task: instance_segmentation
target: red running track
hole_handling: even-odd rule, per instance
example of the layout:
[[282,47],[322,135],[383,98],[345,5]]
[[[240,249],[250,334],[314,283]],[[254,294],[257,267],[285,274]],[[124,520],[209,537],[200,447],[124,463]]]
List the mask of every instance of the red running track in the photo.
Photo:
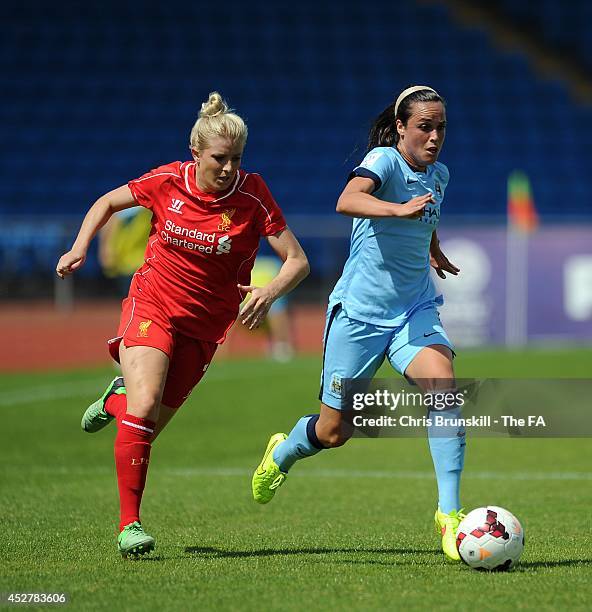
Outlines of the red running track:
[[[119,302],[79,302],[68,312],[57,311],[50,302],[20,302],[0,305],[0,333],[4,350],[0,352],[0,372],[52,370],[89,367],[109,364],[110,360],[105,342],[116,334],[119,318]],[[300,306],[291,308],[291,317],[296,353],[317,354],[321,352],[325,308],[318,306]],[[218,358],[228,358],[265,355],[267,350],[266,335],[261,331],[250,332],[237,323],[234,327]]]

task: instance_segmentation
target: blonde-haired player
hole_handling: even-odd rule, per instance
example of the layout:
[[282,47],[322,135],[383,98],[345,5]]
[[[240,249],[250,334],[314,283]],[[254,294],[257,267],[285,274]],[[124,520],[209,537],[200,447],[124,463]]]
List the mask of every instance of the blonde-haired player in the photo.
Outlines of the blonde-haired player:
[[[273,302],[296,286],[308,274],[308,261],[261,176],[240,169],[248,129],[241,117],[232,111],[216,91],[205,101],[190,135],[191,160],[163,165],[99,198],[88,211],[71,250],[61,257],[55,270],[61,278],[83,266],[91,239],[115,212],[139,205],[152,211],[152,223],[144,263],[134,275],[128,297],[124,300],[118,334],[108,343],[112,356],[121,363],[123,376],[114,379],[100,399],[85,411],[81,426],[88,433],[96,432],[116,418],[115,458],[120,498],[119,550],[123,556],[147,553],[155,547],[155,539],[145,532],[140,521],[140,506],[148,469],[152,442],[168,423],[202,377],[239,312],[239,305],[249,291],[252,297],[242,310],[241,320],[250,330],[259,326]],[[258,250],[260,237],[265,237],[282,262],[279,273],[264,287],[250,285],[250,272]]]

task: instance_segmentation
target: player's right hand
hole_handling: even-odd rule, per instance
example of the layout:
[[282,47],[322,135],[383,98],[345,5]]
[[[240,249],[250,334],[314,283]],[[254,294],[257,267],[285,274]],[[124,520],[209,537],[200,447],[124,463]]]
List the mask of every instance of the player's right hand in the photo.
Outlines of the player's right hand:
[[422,216],[425,206],[430,202],[434,202],[433,196],[430,192],[413,198],[405,203],[394,207],[394,216],[405,218],[418,218]]
[[274,301],[267,287],[258,287],[251,285],[244,285],[238,284],[237,286],[242,293],[251,293],[250,298],[241,309],[239,315],[243,324],[250,330],[258,328],[263,322],[270,308]]
[[62,280],[66,276],[74,272],[84,264],[86,258],[86,254],[71,250],[61,256],[56,267],[56,273]]

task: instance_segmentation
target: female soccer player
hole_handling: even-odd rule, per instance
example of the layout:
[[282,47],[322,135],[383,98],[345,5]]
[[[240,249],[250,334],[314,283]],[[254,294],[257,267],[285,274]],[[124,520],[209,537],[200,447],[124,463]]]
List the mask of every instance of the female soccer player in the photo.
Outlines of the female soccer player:
[[[123,556],[143,554],[154,549],[155,539],[143,532],[139,512],[148,469],[151,445],[202,377],[239,312],[239,305],[248,292],[252,296],[241,312],[241,320],[250,330],[259,326],[273,302],[296,286],[309,273],[308,261],[261,176],[239,169],[248,129],[241,118],[229,110],[221,96],[215,91],[203,105],[190,136],[191,162],[174,162],[160,167],[100,197],[86,215],[72,249],[60,258],[55,272],[62,278],[82,267],[91,240],[114,212],[140,205],[152,210],[152,226],[143,264],[133,277],[128,297],[123,302],[118,336],[108,342],[112,356],[121,363],[123,377],[116,378],[82,417],[82,429],[93,434],[116,418],[115,458],[120,498],[120,530],[117,547]],[[249,277],[262,235],[284,263],[276,277],[265,287],[253,287]]]
[[[456,275],[460,271],[440,252],[436,231],[443,195],[449,179],[447,167],[436,161],[445,138],[446,120],[444,99],[429,86],[414,86],[404,90],[378,117],[370,131],[368,151],[363,161],[353,172],[337,203],[337,212],[354,217],[350,253],[342,275],[330,296],[325,331],[320,414],[302,417],[288,436],[281,433],[272,435],[262,461],[253,475],[253,496],[260,504],[269,502],[295,462],[325,449],[343,445],[352,434],[342,411],[342,379],[372,378],[386,357],[395,370],[416,382],[425,393],[449,391],[454,383],[452,346],[440,322],[437,308],[442,302],[429,276],[430,262],[442,278],[446,272]],[[439,489],[439,505],[435,516],[445,554],[455,560],[459,559],[455,544],[455,533],[462,516],[459,499],[459,487],[464,458],[464,431],[454,429],[449,438],[428,428],[428,437]],[[447,416],[458,415],[458,411],[450,410]]]

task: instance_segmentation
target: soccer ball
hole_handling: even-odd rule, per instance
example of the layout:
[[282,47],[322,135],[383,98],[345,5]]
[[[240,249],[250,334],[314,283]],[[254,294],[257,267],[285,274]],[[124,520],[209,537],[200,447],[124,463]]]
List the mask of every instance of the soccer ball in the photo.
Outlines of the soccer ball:
[[518,519],[506,509],[494,505],[475,509],[468,513],[458,526],[456,543],[458,551],[463,562],[475,569],[497,571],[503,571],[508,570],[515,565],[524,547],[524,531]]

